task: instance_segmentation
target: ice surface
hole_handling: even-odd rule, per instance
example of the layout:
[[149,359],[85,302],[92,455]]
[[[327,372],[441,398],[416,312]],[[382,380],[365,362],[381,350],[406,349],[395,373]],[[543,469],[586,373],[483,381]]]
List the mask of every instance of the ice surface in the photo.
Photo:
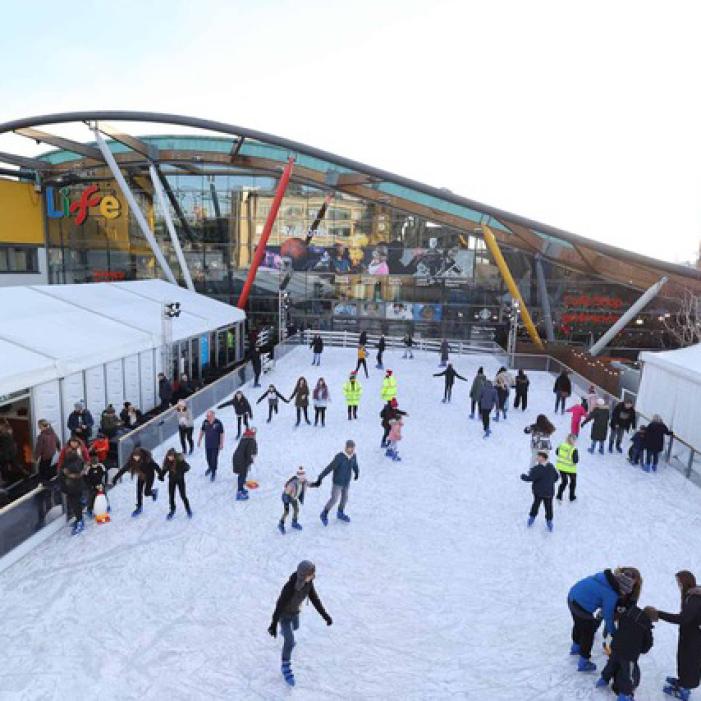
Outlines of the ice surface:
[[[554,534],[546,533],[542,513],[532,530],[525,529],[531,486],[518,480],[530,457],[529,439],[521,431],[541,409],[552,415],[552,376],[532,372],[528,412],[511,412],[485,441],[479,423],[468,419],[468,383],[457,382],[452,404],[443,405],[436,353],[403,360],[399,351],[386,352],[385,363],[398,377],[400,406],[409,412],[400,449],[402,463],[390,462],[379,448],[380,371],[371,367],[357,421],[348,423],[340,386],[355,363],[354,349],[326,349],[320,368],[312,368],[310,351],[300,347],[282,360],[269,379],[288,397],[300,373],[313,384],[324,375],[333,393],[326,428],[294,427],[294,408],[285,404],[270,425],[265,424],[266,406],[254,406],[260,453],[252,475],[262,484],[247,503],[234,502],[232,408],[219,412],[229,432],[216,483],[205,478],[203,450],[194,454],[187,486],[195,518],[188,522],[180,504],[175,520],[167,523],[167,490],[163,483],[157,504],[146,500],[143,516],[131,519],[135,489],[128,476],[111,494],[113,523],[102,526],[90,523],[82,535],[73,539],[66,528],[0,576],[3,598],[1,636],[4,653],[0,682],[1,699],[281,699],[459,699],[519,701],[614,698],[593,688],[597,675],[580,675],[568,654],[570,625],[565,596],[573,581],[609,566],[639,566],[645,579],[640,603],[677,611],[678,594],[673,575],[681,567],[699,571],[700,491],[669,467],[649,476],[617,456],[582,456],[577,502],[556,503]],[[348,509],[353,523],[322,526],[317,517],[330,491],[330,477],[319,490],[311,490],[301,512],[302,532],[277,533],[282,485],[301,463],[314,478],[351,436],[357,443],[361,480],[352,483]],[[304,607],[293,660],[298,687],[288,690],[279,671],[280,639],[272,640],[266,632],[278,592],[301,558],[317,563],[317,589],[335,624],[329,629],[311,606]],[[643,681],[636,700],[660,699],[664,676],[675,672],[676,627],[661,623],[655,628],[655,648],[641,659]],[[498,368],[493,358],[455,357],[456,369],[471,379],[480,364],[492,377]],[[558,440],[568,432],[569,415],[556,418]],[[603,662],[598,636],[594,660],[600,668]],[[245,388],[252,403],[260,391]]]

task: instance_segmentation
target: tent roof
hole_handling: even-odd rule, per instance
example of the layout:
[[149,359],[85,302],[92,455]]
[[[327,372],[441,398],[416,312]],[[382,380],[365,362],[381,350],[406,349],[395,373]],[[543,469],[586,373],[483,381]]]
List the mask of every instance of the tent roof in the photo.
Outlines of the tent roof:
[[6,394],[143,351],[159,347],[161,343],[161,311],[163,302],[181,302],[181,315],[173,320],[173,341],[188,338],[245,320],[245,314],[240,310],[207,297],[175,286],[161,280],[146,280],[134,282],[12,287],[0,288],[0,366],[0,394]]
[[701,343],[688,347],[675,350],[656,352],[646,351],[641,353],[640,358],[645,363],[657,366],[675,374],[689,378],[692,376],[698,376],[701,384]]

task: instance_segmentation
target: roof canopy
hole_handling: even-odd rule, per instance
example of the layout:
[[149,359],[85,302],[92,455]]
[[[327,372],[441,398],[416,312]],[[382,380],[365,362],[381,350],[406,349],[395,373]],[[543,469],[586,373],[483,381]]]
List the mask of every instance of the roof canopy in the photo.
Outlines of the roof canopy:
[[245,320],[245,314],[240,310],[207,297],[175,286],[161,280],[145,280],[132,282],[13,287],[0,287],[0,386],[0,395],[7,394],[136,353],[160,347],[162,303],[181,303],[181,315],[173,320],[173,341],[185,339]]
[[[80,172],[102,165],[101,155],[92,143],[78,143],[35,128],[55,124],[94,122],[111,139],[109,146],[120,166],[137,173],[154,162],[184,172],[199,174],[232,173],[243,168],[278,174],[292,153],[296,158],[293,180],[384,204],[464,232],[472,232],[482,224],[490,225],[501,244],[542,256],[570,269],[645,290],[665,274],[671,278],[663,293],[672,297],[688,287],[701,293],[701,270],[657,260],[568,232],[457,195],[447,190],[434,187],[303,144],[247,128],[209,120],[171,114],[119,111],[89,111],[38,116],[0,124],[0,134],[15,132],[35,141],[56,146],[60,149],[31,159],[0,152],[0,163],[12,163],[30,177],[36,170],[48,176]],[[137,137],[108,122],[157,123],[213,132],[228,136],[194,134],[175,136]]]

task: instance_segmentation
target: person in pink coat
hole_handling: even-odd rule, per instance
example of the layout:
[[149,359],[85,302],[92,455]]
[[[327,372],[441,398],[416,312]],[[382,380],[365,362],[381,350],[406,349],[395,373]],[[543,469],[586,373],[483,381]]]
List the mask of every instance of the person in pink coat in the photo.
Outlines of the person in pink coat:
[[395,461],[400,461],[401,459],[398,454],[397,449],[397,443],[402,439],[401,432],[403,425],[403,423],[400,417],[390,420],[390,430],[388,436],[388,447],[386,452],[386,456],[390,457]]
[[582,420],[587,416],[588,412],[584,405],[584,399],[581,404],[575,405],[567,409],[567,412],[572,414],[571,421],[571,428],[570,433],[578,437]]

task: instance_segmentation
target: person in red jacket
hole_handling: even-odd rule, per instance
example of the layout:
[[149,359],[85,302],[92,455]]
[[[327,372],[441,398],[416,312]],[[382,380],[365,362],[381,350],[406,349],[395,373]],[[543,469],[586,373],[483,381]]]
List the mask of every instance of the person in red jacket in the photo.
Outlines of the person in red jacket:
[[571,428],[570,433],[578,437],[582,420],[587,416],[587,409],[585,406],[586,399],[583,399],[581,403],[570,407],[566,411],[572,414],[571,421]]
[[77,454],[81,459],[83,463],[90,463],[90,457],[87,448],[81,439],[76,436],[71,436],[71,437],[61,451],[59,455],[57,467],[60,473],[61,470],[68,454]]

